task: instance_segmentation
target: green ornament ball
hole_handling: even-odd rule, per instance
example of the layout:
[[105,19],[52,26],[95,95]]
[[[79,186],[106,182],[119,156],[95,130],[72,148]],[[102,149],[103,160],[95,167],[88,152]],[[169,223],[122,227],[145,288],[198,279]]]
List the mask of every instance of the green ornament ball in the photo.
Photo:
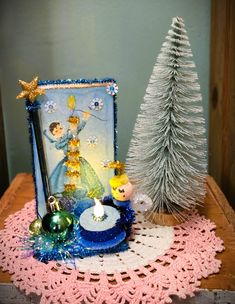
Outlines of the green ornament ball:
[[42,223],[41,219],[35,219],[29,226],[29,231],[31,235],[35,235],[35,236],[40,234],[41,232],[42,227]]
[[65,241],[69,236],[73,229],[73,217],[69,212],[62,210],[58,211],[54,211],[53,213],[49,213],[44,216],[42,220],[42,227],[45,232],[49,233],[52,238],[56,241]]

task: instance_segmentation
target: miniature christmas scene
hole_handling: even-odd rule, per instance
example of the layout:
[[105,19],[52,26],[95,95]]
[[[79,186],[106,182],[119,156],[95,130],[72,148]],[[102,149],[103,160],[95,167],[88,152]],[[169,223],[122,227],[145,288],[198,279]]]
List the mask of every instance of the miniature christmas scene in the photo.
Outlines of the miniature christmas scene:
[[30,81],[19,80],[21,90],[16,98],[23,106],[25,101],[31,145],[35,199],[26,203],[21,210],[7,218],[4,229],[0,231],[0,266],[11,274],[14,284],[27,294],[37,294],[39,303],[108,303],[155,303],[159,304],[172,303],[174,296],[184,300],[198,292],[201,279],[218,272],[222,263],[215,255],[224,250],[223,242],[215,233],[216,225],[199,212],[200,208],[206,208],[207,144],[205,123],[200,86],[184,21],[181,17],[174,17],[156,60],[136,121],[125,162],[117,158],[118,141],[117,120],[119,84],[112,78],[41,80],[37,75]]

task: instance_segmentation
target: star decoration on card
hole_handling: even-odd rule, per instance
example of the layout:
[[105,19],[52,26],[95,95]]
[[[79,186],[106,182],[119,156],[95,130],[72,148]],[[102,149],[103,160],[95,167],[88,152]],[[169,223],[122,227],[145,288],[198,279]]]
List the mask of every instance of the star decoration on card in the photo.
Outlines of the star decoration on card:
[[19,80],[19,84],[20,84],[22,88],[22,92],[16,96],[16,99],[26,98],[27,99],[32,103],[33,103],[38,95],[42,95],[45,94],[45,90],[39,88],[38,85],[38,76],[32,80],[32,81],[28,83],[22,80]]

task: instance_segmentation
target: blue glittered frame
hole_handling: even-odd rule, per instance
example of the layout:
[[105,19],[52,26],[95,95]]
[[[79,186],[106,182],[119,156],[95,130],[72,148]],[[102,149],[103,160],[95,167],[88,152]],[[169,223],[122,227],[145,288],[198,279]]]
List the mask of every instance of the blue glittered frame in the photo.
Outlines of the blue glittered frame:
[[[40,109],[40,98],[37,98],[36,102],[32,104],[28,101],[26,102],[26,106],[29,113],[29,120],[30,140],[32,144],[33,169],[33,175],[35,184],[36,200],[36,206],[37,212],[39,217],[42,217],[47,211],[45,207],[43,212],[39,210],[39,206],[44,197],[45,191],[43,187],[42,178],[41,172],[38,165],[38,153],[35,141],[35,132],[32,120],[33,120],[31,113]],[[69,79],[63,80],[40,80],[38,83],[38,87],[46,89],[52,86],[58,86],[57,90],[60,89],[60,86],[67,85],[73,86],[73,85],[93,86],[95,87],[96,84],[108,84],[106,85],[112,84],[116,84],[116,81],[112,78],[107,78],[103,79],[85,79],[73,80]],[[112,95],[113,103],[113,122],[114,126],[113,135],[114,140],[113,145],[114,155],[114,159],[116,159],[117,149],[117,111],[116,94]]]

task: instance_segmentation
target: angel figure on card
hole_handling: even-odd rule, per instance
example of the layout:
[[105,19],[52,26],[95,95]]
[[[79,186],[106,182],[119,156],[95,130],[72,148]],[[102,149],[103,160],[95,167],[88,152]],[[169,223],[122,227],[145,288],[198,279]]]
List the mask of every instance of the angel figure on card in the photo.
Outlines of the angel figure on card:
[[56,194],[62,193],[71,194],[77,199],[81,199],[87,196],[92,197],[100,197],[104,192],[104,188],[100,180],[95,171],[87,160],[81,156],[79,148],[80,146],[79,134],[84,128],[90,116],[89,112],[83,112],[82,119],[77,115],[73,116],[74,110],[68,119],[69,125],[68,131],[64,128],[61,122],[57,121],[50,123],[49,128],[50,136],[45,129],[43,133],[50,142],[54,144],[56,149],[63,150],[64,156],[55,167],[50,176],[49,179],[51,189],[51,193]]

